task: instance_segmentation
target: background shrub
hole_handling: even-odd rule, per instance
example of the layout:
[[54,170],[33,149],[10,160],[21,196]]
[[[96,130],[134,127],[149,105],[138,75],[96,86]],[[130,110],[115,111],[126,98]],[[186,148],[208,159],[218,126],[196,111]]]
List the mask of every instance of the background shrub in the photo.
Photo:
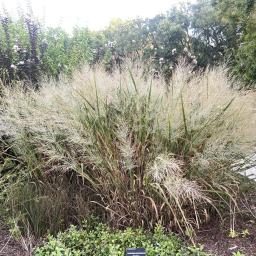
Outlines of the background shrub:
[[94,65],[102,62],[106,71],[113,72],[116,68],[122,71],[122,65],[128,57],[131,61],[144,62],[145,72],[153,68],[156,77],[163,76],[169,84],[175,66],[180,58],[186,58],[189,63],[193,65],[193,69],[198,71],[225,62],[229,63],[229,69],[230,73],[244,82],[246,86],[240,85],[245,88],[254,88],[255,80],[255,34],[253,30],[255,26],[255,6],[254,1],[228,1],[224,0],[214,1],[200,1],[195,4],[183,4],[180,8],[174,7],[166,13],[149,19],[138,18],[131,20],[114,19],[107,28],[101,31],[91,31],[86,28],[75,27],[70,35],[63,28],[47,28],[33,16],[31,8],[26,12],[19,11],[19,18],[11,18],[5,9],[0,16],[1,27],[0,32],[0,78],[4,84],[9,84],[18,80],[25,80],[36,87],[39,80],[43,77],[58,79],[61,73],[71,75],[77,68],[81,68],[85,64]]

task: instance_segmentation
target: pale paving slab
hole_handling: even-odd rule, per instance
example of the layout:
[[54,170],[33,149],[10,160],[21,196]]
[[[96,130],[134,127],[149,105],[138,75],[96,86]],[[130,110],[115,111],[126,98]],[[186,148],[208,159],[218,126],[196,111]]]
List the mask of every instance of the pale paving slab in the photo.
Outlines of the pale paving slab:
[[240,169],[242,169],[242,171],[239,171],[240,174],[245,176],[248,177],[248,178],[256,181],[256,154],[255,154],[250,157],[246,159],[241,161],[240,164],[242,163],[245,164],[241,166]]

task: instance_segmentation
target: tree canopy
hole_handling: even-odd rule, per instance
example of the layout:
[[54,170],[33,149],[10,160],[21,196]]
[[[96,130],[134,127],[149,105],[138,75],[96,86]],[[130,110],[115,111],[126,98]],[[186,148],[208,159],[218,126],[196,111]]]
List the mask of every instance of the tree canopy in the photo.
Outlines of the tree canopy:
[[6,84],[16,80],[27,79],[36,83],[42,75],[57,78],[61,72],[69,73],[87,63],[91,65],[102,62],[109,73],[116,68],[120,68],[123,62],[128,58],[150,64],[150,66],[156,73],[163,74],[167,82],[172,75],[173,69],[181,57],[185,58],[193,65],[195,70],[202,69],[225,62],[229,65],[230,73],[244,81],[246,86],[250,88],[254,86],[256,79],[256,12],[254,0],[200,0],[195,4],[185,4],[171,9],[164,14],[150,18],[138,18],[130,20],[114,19],[103,31],[91,31],[87,28],[75,27],[71,36],[61,28],[47,28],[30,14],[20,14],[19,19],[12,19],[4,9],[0,17],[0,78]]

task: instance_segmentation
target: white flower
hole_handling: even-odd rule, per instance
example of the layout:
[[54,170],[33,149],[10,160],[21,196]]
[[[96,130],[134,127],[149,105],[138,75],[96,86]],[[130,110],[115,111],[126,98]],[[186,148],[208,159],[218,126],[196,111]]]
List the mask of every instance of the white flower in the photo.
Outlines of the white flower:
[[[115,41],[111,42],[113,41],[108,41],[107,46],[107,47],[111,48],[113,47],[118,43]],[[105,44],[105,46],[106,46],[106,45]]]
[[197,65],[197,60],[195,59],[193,59],[192,63],[196,65]]
[[24,65],[24,61],[20,61],[19,60],[18,65]]
[[177,50],[175,47],[173,50],[172,48],[172,55],[176,54]]
[[154,49],[154,45],[150,45],[150,49]]
[[13,69],[17,69],[17,66],[13,64],[12,63],[10,67]]
[[16,52],[20,50],[19,46],[18,45],[14,45],[13,48],[14,52]]
[[173,66],[172,65],[168,68],[171,70],[173,70]]
[[164,61],[164,58],[160,57],[162,58],[159,58],[159,62],[161,65]]
[[183,51],[186,52],[188,52],[188,48],[186,47],[184,47]]
[[132,43],[136,43],[136,40],[132,40]]

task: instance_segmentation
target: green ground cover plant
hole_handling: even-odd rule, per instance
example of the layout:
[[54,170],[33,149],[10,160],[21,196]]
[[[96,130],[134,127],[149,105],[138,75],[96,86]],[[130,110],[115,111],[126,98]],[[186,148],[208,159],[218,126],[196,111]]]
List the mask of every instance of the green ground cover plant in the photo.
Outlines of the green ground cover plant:
[[165,235],[163,227],[157,226],[153,233],[147,233],[139,229],[126,229],[123,231],[116,231],[110,230],[107,226],[97,223],[90,225],[84,224],[82,229],[78,229],[73,226],[66,231],[58,234],[56,238],[49,236],[46,243],[35,251],[35,256],[59,255],[72,256],[76,255],[77,256],[83,255],[92,256],[96,255],[99,256],[113,256],[124,255],[125,250],[128,248],[145,248],[147,255],[152,256],[158,255],[161,256],[207,256],[208,254],[204,253],[200,248],[192,247],[185,247],[181,241],[177,237],[172,234]]

